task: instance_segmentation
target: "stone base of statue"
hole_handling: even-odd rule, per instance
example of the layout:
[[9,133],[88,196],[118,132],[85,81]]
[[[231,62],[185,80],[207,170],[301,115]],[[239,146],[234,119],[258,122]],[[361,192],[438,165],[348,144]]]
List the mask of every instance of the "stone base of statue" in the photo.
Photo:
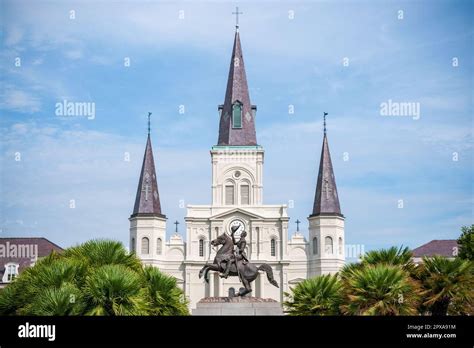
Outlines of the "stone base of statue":
[[260,298],[256,297],[209,297],[201,299],[197,304],[197,308],[192,311],[192,315],[200,315],[204,316],[215,315],[223,315],[221,316],[236,315],[251,316],[260,315],[265,316],[272,315],[283,315],[282,307],[280,303],[273,299]]

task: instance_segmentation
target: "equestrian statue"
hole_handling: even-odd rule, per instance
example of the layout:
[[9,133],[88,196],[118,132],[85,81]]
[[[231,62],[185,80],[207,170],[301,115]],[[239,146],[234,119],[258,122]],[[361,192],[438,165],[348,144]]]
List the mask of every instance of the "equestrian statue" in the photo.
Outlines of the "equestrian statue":
[[208,275],[209,271],[219,272],[221,278],[228,278],[228,276],[238,276],[244,288],[239,291],[238,296],[244,296],[252,291],[251,284],[257,277],[260,270],[265,271],[267,275],[269,282],[273,285],[278,288],[278,284],[273,277],[273,272],[270,265],[263,263],[258,267],[249,261],[245,252],[246,242],[245,238],[247,234],[245,230],[242,232],[237,243],[234,236],[239,226],[233,226],[231,229],[231,235],[224,233],[211,241],[211,245],[215,247],[222,245],[217,252],[212,264],[206,263],[200,271],[199,278],[203,276],[206,282],[209,282]]

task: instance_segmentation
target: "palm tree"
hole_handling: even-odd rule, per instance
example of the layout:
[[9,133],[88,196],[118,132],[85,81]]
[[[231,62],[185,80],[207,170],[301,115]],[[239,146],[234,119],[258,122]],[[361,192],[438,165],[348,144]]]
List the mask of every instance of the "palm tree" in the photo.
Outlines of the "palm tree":
[[76,286],[70,283],[63,283],[59,288],[49,287],[47,288],[35,297],[35,301],[31,303],[26,314],[30,314],[44,316],[55,316],[80,315],[84,310],[85,304],[83,301],[81,292]]
[[144,296],[140,275],[122,265],[103,265],[92,272],[86,279],[86,283],[83,292],[88,304],[86,314],[91,315],[146,315],[148,310],[148,305]]
[[354,271],[363,269],[366,265],[361,262],[355,262],[351,263],[346,263],[338,273],[338,275],[343,283],[347,283],[347,282],[351,277]]
[[415,265],[412,259],[413,255],[408,247],[403,248],[403,246],[398,248],[394,246],[387,249],[373,250],[366,253],[362,258],[362,263],[368,265],[373,265],[382,264],[399,266],[410,273],[414,271]]
[[187,302],[182,291],[177,286],[176,278],[161,273],[156,267],[148,266],[143,269],[144,282],[150,301],[150,315],[188,315],[188,311]]
[[341,284],[336,275],[323,275],[308,279],[307,279],[297,284],[295,288],[291,289],[292,293],[284,293],[289,299],[284,302],[288,314],[296,316],[324,315],[335,315],[340,314],[339,307],[342,301]]
[[349,315],[416,315],[419,298],[419,287],[417,283],[410,278],[409,274],[398,266],[383,264],[377,264],[375,265],[367,265],[359,269],[355,268],[346,274],[346,280],[344,284],[344,304],[340,306],[343,313]]
[[473,264],[471,261],[458,258],[451,260],[447,258],[439,256],[433,257],[424,257],[418,273],[418,277],[422,284],[425,295],[425,300],[423,304],[428,312],[435,316],[446,316],[451,306],[453,310],[453,314],[463,314],[463,310],[459,307],[462,302],[466,308],[473,308],[473,290],[474,285]]
[[0,291],[0,315],[4,316],[9,315],[16,315],[20,307],[20,303],[18,297],[18,292],[16,287],[11,284],[6,287]]
[[65,250],[62,254],[53,253],[37,262],[35,266],[26,269],[10,284],[0,292],[0,315],[176,315],[189,314],[185,301],[180,301],[183,297],[174,279],[163,275],[156,270],[144,271],[140,260],[133,254],[128,253],[120,242],[106,240],[94,240]]
[[88,241],[80,245],[66,249],[63,255],[67,258],[71,258],[84,261],[89,267],[99,267],[105,265],[122,265],[130,268],[138,272],[142,267],[140,260],[132,253],[128,253],[120,242],[109,240],[94,240]]

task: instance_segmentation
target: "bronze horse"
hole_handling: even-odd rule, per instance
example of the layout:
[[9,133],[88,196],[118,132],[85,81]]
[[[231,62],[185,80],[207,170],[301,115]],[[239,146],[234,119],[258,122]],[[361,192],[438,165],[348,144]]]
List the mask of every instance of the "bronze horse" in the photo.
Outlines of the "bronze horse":
[[[265,271],[267,275],[269,282],[273,285],[278,288],[278,284],[273,277],[272,269],[270,265],[263,263],[258,267],[250,262],[243,264],[241,260],[237,262],[237,266],[234,262],[230,269],[229,276],[238,276],[244,287],[245,288],[238,293],[238,296],[244,296],[252,291],[251,282],[257,278],[259,270]],[[222,247],[218,250],[216,255],[212,264],[206,263],[200,271],[199,274],[200,279],[203,275],[206,282],[209,282],[208,275],[209,271],[213,271],[221,273],[225,270],[228,261],[234,253],[234,244],[232,238],[226,233],[224,233],[211,241],[211,245],[214,246],[222,245]]]

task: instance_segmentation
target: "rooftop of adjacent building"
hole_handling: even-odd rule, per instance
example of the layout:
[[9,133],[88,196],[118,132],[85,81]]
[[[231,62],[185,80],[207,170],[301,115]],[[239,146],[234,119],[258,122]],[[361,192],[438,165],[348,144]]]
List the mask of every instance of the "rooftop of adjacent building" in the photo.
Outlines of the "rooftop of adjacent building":
[[14,264],[18,265],[18,273],[21,273],[25,268],[30,267],[37,258],[48,256],[53,251],[62,252],[63,248],[43,237],[5,237],[0,239],[0,284],[2,281],[3,276],[5,273],[7,264]]
[[447,257],[452,257],[456,255],[455,252],[459,246],[456,240],[433,240],[416,248],[412,250],[414,257],[419,258],[426,256],[428,257],[437,255]]

